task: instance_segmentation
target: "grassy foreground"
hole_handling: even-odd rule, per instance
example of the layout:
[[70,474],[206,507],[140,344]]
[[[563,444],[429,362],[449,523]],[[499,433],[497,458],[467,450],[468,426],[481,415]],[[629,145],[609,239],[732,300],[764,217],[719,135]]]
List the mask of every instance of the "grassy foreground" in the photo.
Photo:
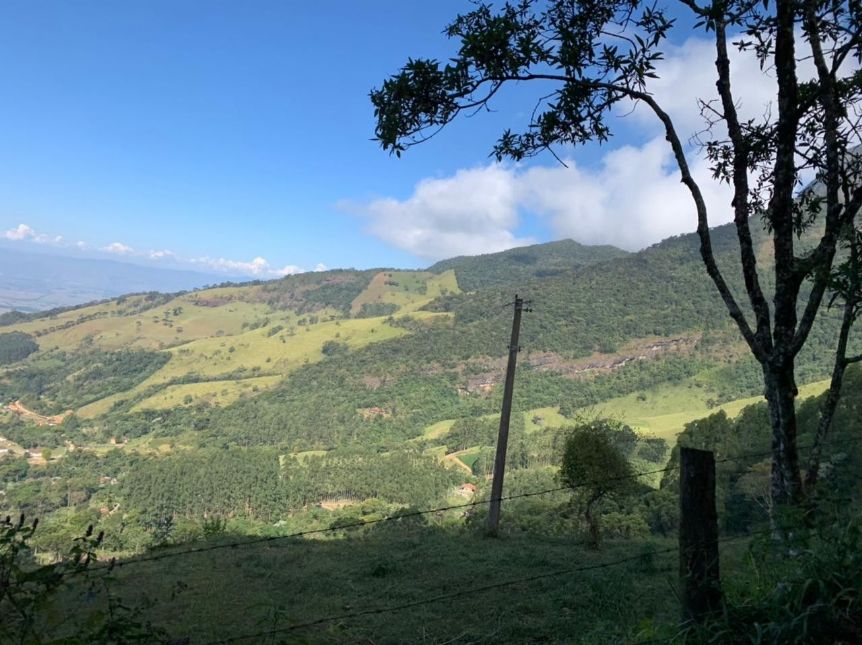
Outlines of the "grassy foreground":
[[[250,635],[240,643],[434,643],[533,642],[588,643],[633,642],[643,620],[674,620],[678,611],[673,587],[677,565],[674,552],[650,557],[650,551],[665,551],[675,541],[611,542],[600,552],[586,550],[572,536],[556,537],[520,534],[491,539],[469,530],[393,526],[366,531],[365,535],[323,540],[285,540],[116,567],[107,586],[80,581],[64,602],[67,616],[72,604],[83,619],[86,613],[106,604],[106,593],[125,604],[145,608],[141,618],[166,629],[173,638],[189,638],[192,645]],[[322,618],[399,605],[455,593],[460,596],[393,612],[333,620],[293,631],[284,628]],[[624,564],[481,590],[483,586],[634,557]]]

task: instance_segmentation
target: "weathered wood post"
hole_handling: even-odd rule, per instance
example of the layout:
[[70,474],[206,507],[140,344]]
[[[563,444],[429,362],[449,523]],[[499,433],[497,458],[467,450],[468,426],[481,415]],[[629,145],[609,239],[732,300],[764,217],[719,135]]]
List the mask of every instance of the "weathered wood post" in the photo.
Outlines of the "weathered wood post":
[[717,516],[715,500],[715,460],[712,452],[680,447],[680,519],[679,540],[680,580],[682,591],[682,620],[700,621],[708,614],[720,608],[722,596],[720,583]]
[[487,530],[487,534],[496,537],[499,523],[509,430],[517,356],[520,349],[519,344],[520,323],[522,311],[532,311],[524,308],[525,301],[516,295],[514,303],[514,313],[507,368],[494,467]]

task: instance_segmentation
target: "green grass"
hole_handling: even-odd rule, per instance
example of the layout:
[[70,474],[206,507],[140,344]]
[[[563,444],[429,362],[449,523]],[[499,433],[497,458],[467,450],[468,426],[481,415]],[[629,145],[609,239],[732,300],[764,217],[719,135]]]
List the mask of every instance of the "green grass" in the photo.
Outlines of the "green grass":
[[[575,538],[519,534],[490,539],[464,529],[408,529],[378,525],[348,539],[275,541],[268,544],[204,553],[115,569],[110,592],[134,607],[150,602],[142,617],[168,629],[173,638],[188,637],[195,643],[279,629],[325,617],[388,607],[450,594],[460,596],[400,611],[332,621],[269,638],[257,636],[247,642],[334,643],[550,642],[565,643],[626,642],[646,618],[676,618],[676,597],[667,591],[667,579],[676,575],[676,557],[660,556],[601,570],[564,575],[482,591],[477,587],[619,559],[650,548],[667,548],[671,542],[648,545],[625,542],[608,543],[602,552],[587,551]],[[99,607],[103,597],[90,598],[75,614],[80,619]],[[70,599],[80,590],[72,589]]]
[[[577,414],[584,417],[608,416],[621,421],[646,434],[663,438],[672,444],[687,423],[707,416],[720,410],[724,410],[732,418],[738,415],[743,408],[762,401],[763,397],[751,397],[739,399],[711,408],[707,404],[708,394],[693,382],[680,385],[662,385],[645,392],[639,392],[607,400],[600,404],[579,410]],[[524,412],[525,426],[528,433],[558,428],[574,424],[575,420],[564,417],[556,406],[528,410]],[[443,439],[454,424],[454,418],[428,425],[417,440],[428,440]],[[800,387],[799,400],[818,395],[828,388],[829,380],[823,380]],[[483,418],[496,418],[498,413],[483,415]],[[533,421],[537,416],[541,422]]]
[[295,457],[301,460],[311,457],[321,457],[326,455],[328,451],[322,450],[310,450],[308,451],[303,451],[291,454],[291,456]]
[[[159,409],[182,404],[189,395],[193,400],[225,405],[248,393],[244,381],[253,376],[270,379],[251,383],[252,388],[265,389],[303,365],[323,360],[322,347],[328,341],[341,342],[351,349],[359,349],[371,343],[393,339],[408,333],[404,328],[388,325],[386,316],[358,319],[337,319],[337,312],[328,310],[317,311],[317,323],[300,325],[298,315],[290,311],[272,311],[267,305],[254,302],[259,286],[218,288],[182,295],[162,305],[135,315],[122,315],[141,300],[142,296],[131,296],[122,304],[112,301],[9,327],[28,333],[40,332],[39,343],[42,350],[57,349],[74,352],[84,341],[106,350],[125,348],[163,349],[172,356],[166,365],[134,388],[91,403],[76,412],[85,419],[107,413],[117,401],[145,395],[155,386],[167,386],[136,405],[135,410]],[[449,316],[417,309],[444,292],[458,292],[453,271],[437,275],[425,272],[395,271],[378,274],[356,300],[355,308],[366,302],[391,302],[399,305],[400,310],[422,320]],[[222,381],[168,386],[168,382],[185,379],[189,376]],[[270,325],[248,331],[247,325],[267,319]],[[278,324],[282,331],[271,335],[271,331]],[[238,379],[230,377],[238,372],[243,375]]]
[[[262,373],[268,377],[283,377],[305,364],[319,361],[324,358],[322,347],[328,341],[341,342],[351,349],[357,349],[372,343],[399,337],[409,332],[402,328],[390,326],[384,317],[329,321],[296,327],[292,333],[288,328],[270,337],[268,328],[255,329],[232,336],[202,338],[167,350],[171,355],[170,361],[162,368],[131,390],[111,396],[83,407],[77,413],[87,419],[107,412],[115,402],[141,394],[153,387],[192,375],[210,380],[220,380],[218,385],[207,383],[169,387],[149,397],[146,407],[165,407],[173,401],[180,401],[187,394],[223,405],[235,400],[242,390],[226,385],[229,380],[239,383],[250,378],[244,376],[240,379],[225,379],[232,374],[241,370],[246,375]],[[271,387],[277,380],[266,381],[266,387]],[[178,398],[173,392],[182,392]]]
[[454,424],[455,420],[453,419],[447,419],[427,426],[423,431],[421,436],[414,439],[413,441],[428,439],[438,439],[448,434]]
[[[216,289],[178,297],[165,304],[136,315],[119,315],[133,298],[128,299],[126,305],[117,305],[116,301],[82,308],[60,314],[55,318],[46,318],[26,323],[10,326],[10,330],[19,330],[28,333],[42,332],[37,341],[43,350],[50,349],[72,350],[78,347],[85,339],[104,349],[139,348],[154,349],[181,344],[198,339],[219,335],[233,335],[241,333],[243,323],[267,317],[269,309],[266,305],[235,301],[216,307],[204,307],[193,304],[193,297],[213,297],[225,289]],[[77,319],[106,314],[77,324]],[[175,316],[172,311],[181,307],[183,311]],[[58,329],[68,324],[68,328]]]
[[473,466],[481,453],[482,447],[477,445],[476,447],[472,447],[454,454],[459,460],[472,470]]
[[255,378],[221,381],[216,381],[168,386],[155,395],[144,400],[133,407],[131,411],[138,411],[156,409],[169,409],[206,403],[221,405],[227,405],[245,396],[251,396],[259,392],[273,387],[282,380],[282,376],[264,376]]
[[172,357],[168,364],[149,379],[149,383],[158,383],[191,373],[209,377],[222,375],[242,369],[249,370],[258,369],[286,374],[307,362],[315,362],[323,359],[322,348],[327,341],[337,341],[354,350],[369,344],[402,336],[407,331],[386,324],[384,317],[351,320],[331,321],[298,327],[292,335],[286,330],[270,337],[265,329],[257,329],[227,338],[205,338],[170,350]]
[[[620,420],[649,435],[662,437],[672,444],[687,423],[714,413],[723,409],[729,416],[734,417],[745,407],[762,401],[764,397],[750,397],[736,400],[714,407],[708,407],[707,402],[710,395],[691,380],[687,383],[679,385],[663,385],[644,392],[639,392],[607,400],[600,404],[579,410],[579,414],[586,416],[609,416]],[[828,387],[829,381],[820,381],[800,387],[800,400],[823,392]]]
[[393,304],[398,306],[398,313],[412,313],[444,293],[459,293],[454,271],[450,270],[438,275],[426,272],[404,271],[386,271],[376,274],[364,291],[355,298],[351,305],[351,314],[360,312],[364,304]]
[[529,410],[523,413],[527,433],[534,432],[538,432],[547,429],[559,428],[570,424],[573,422],[560,414],[558,406]]

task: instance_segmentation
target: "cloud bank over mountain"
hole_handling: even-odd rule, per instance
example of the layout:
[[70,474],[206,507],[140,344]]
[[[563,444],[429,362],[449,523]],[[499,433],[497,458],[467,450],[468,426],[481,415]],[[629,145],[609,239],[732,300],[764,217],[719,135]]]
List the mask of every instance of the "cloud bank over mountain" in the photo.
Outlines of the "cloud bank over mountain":
[[[347,207],[365,217],[369,234],[425,259],[436,260],[455,255],[498,251],[531,242],[517,233],[530,217],[554,238],[569,237],[586,244],[609,244],[635,251],[674,234],[692,232],[697,227],[694,203],[688,190],[680,183],[680,175],[659,121],[646,105],[627,105],[610,117],[612,126],[637,130],[640,140],[624,137],[628,144],[602,151],[593,163],[582,162],[578,149],[567,148],[560,153],[563,163],[530,166],[497,164],[457,171],[449,176],[421,179],[407,199],[383,197]],[[730,188],[714,180],[697,140],[723,137],[720,128],[708,133],[701,112],[718,98],[715,86],[714,42],[692,37],[679,45],[669,44],[666,58],[656,64],[658,77],[649,84],[658,103],[672,116],[679,136],[688,143],[687,154],[693,176],[701,186],[713,226],[732,220]],[[772,69],[763,69],[752,52],[740,52],[731,45],[730,54],[733,85],[742,119],[770,118],[770,106],[775,100],[775,86]],[[800,76],[814,75],[813,65],[804,61],[800,66]]]

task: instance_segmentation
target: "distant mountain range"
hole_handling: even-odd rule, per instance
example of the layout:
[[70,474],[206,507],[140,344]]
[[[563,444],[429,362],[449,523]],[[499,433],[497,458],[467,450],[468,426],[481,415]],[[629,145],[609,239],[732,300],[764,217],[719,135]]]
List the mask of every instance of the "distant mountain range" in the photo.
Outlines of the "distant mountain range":
[[197,272],[151,267],[104,259],[86,259],[0,248],[0,312],[12,310],[30,312],[75,305],[131,293],[152,291],[173,292],[224,282],[227,277]]
[[[113,260],[80,258],[0,247],[0,313],[13,310],[25,313],[33,313],[60,307],[74,306],[127,294],[155,291],[166,293],[189,290],[230,281],[243,282],[243,277],[146,266]],[[515,248],[502,252],[477,256],[462,256],[440,261],[427,270],[438,274],[450,269],[457,269],[459,284],[463,290],[470,291],[556,276],[599,262],[626,257],[629,253],[612,246],[586,246],[571,240],[563,240],[542,244]]]

